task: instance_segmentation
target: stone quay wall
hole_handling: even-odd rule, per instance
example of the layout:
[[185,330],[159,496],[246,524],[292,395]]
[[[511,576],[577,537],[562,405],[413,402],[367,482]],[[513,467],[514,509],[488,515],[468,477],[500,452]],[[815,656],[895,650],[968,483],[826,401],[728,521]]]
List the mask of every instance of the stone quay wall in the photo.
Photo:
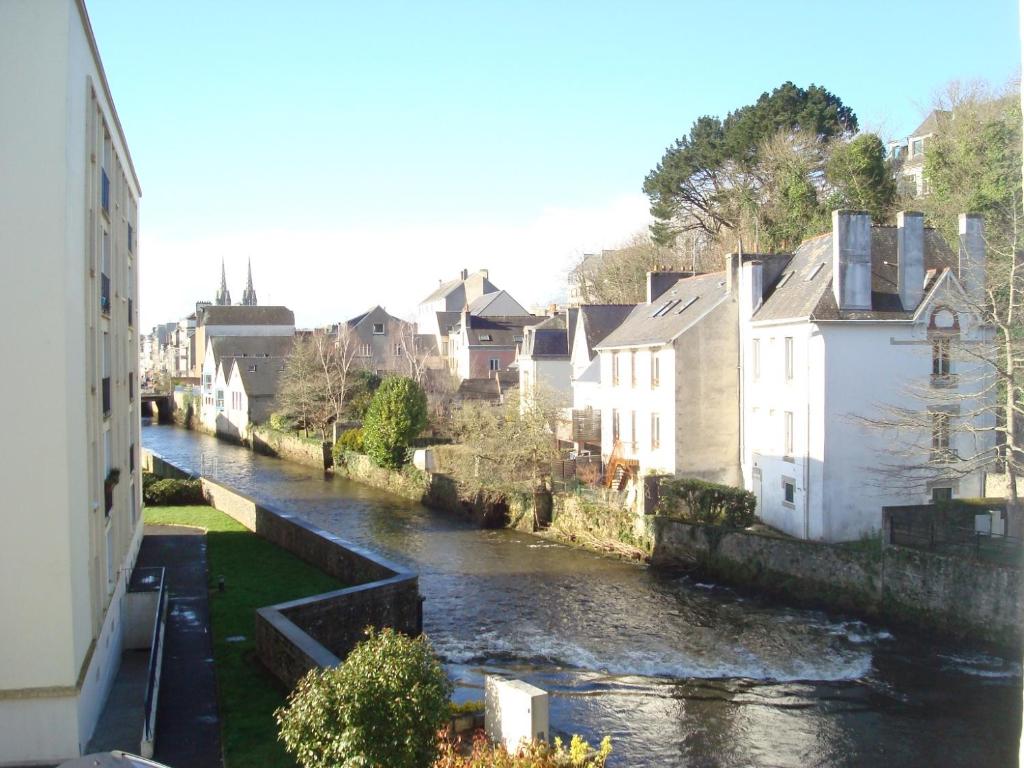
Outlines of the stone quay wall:
[[844,610],[1002,649],[1021,649],[1024,638],[1024,573],[1020,569],[894,546],[876,548],[825,544],[689,523],[659,515],[653,518],[654,544],[651,563],[656,566],[689,568],[730,584],[775,594],[789,601]]
[[[364,548],[346,541],[294,515],[261,503],[227,486],[199,476],[209,503],[255,533],[325,572],[348,586],[343,589],[257,609],[255,636],[259,658],[275,676],[290,688],[311,668],[337,665],[361,638],[366,627],[391,627],[406,634],[417,635],[422,631],[422,608],[417,575]],[[142,466],[162,477],[196,477],[188,468],[176,466],[148,449],[142,449]]]
[[249,442],[252,450],[265,455],[282,458],[298,463],[320,469],[329,469],[333,463],[330,443],[305,440],[297,436],[273,430],[266,426],[256,425],[250,429]]

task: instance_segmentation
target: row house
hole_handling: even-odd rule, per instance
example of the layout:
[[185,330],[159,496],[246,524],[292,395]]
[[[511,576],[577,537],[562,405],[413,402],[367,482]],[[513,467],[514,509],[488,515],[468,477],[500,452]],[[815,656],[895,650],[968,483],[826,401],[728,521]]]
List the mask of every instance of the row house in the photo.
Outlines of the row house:
[[461,381],[467,379],[493,378],[498,372],[506,371],[516,360],[518,348],[524,338],[524,328],[537,322],[538,318],[534,315],[502,316],[479,316],[470,314],[467,307],[461,314],[459,321],[449,335],[448,369]]
[[[208,342],[201,375],[199,421],[209,431],[240,439],[247,438],[249,425],[261,423],[269,417],[279,377],[293,343],[292,336],[266,336],[250,337],[226,336],[211,338]],[[235,372],[236,363],[239,370]]]
[[379,374],[408,372],[410,368],[410,357],[417,355],[414,324],[391,315],[382,307],[378,305],[369,310],[346,321],[345,326],[350,336],[347,340],[348,351],[356,365]]
[[198,308],[196,320],[195,343],[196,351],[195,376],[204,370],[204,359],[211,339],[219,337],[284,337],[289,338],[295,335],[295,320],[293,311],[284,306],[204,305]]

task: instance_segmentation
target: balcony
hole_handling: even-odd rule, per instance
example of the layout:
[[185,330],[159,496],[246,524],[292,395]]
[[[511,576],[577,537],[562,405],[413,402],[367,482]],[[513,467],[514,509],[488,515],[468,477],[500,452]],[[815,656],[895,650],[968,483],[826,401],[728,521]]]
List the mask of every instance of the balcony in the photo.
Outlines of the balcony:
[[128,327],[134,327],[134,321],[133,300],[129,297],[128,302]]
[[106,273],[101,273],[100,280],[100,309],[103,315],[109,316],[111,307],[110,292],[110,278]]
[[601,410],[589,408],[572,410],[572,438],[575,443],[601,443]]
[[102,412],[104,417],[109,416],[111,409],[111,380],[109,376],[102,378],[101,388],[102,396]]
[[105,515],[109,516],[113,506],[113,494],[114,488],[119,481],[120,475],[119,469],[115,468],[110,470],[104,481],[104,493]]

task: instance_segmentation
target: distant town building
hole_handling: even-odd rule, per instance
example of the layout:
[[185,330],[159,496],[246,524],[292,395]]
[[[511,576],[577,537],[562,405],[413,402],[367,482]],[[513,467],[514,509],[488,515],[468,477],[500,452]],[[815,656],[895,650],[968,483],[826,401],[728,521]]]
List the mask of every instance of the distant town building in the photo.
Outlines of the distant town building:
[[125,595],[142,538],[138,370],[138,181],[82,0],[33,0],[0,4],[0,100],[7,108],[0,126],[0,164],[5,182],[0,207],[0,281],[7,289],[0,314],[6,328],[4,348],[6,363],[24,374],[4,376],[0,385],[5,403],[5,426],[13,441],[0,467],[5,523],[0,553],[0,765],[53,765],[84,754],[120,665],[126,629]]
[[295,332],[294,312],[284,306],[225,306],[215,305],[206,307],[197,313],[196,332],[196,367],[194,376],[203,370],[206,351],[210,340],[217,337],[248,337],[275,336],[292,337]]
[[231,296],[227,285],[225,264],[222,258],[222,273],[220,286],[217,291],[215,297],[215,304],[218,306],[231,306]]
[[378,305],[369,310],[346,321],[345,325],[353,336],[348,342],[354,346],[354,354],[353,361],[357,366],[380,373],[403,373],[409,370],[409,356],[416,354],[415,328],[413,324],[391,315],[382,307]]
[[247,278],[247,283],[242,295],[242,305],[253,307],[258,305],[257,298],[253,285],[251,262],[251,258],[248,263]]
[[294,342],[291,335],[270,336],[216,336],[208,338],[201,375],[199,416],[201,425],[208,431],[240,439],[247,439],[249,425],[263,423],[269,416],[276,393],[279,376]]
[[951,118],[951,113],[943,110],[933,110],[908,138],[889,142],[889,153],[894,169],[899,191],[909,198],[914,198],[926,195],[930,192],[924,173],[924,160],[928,145],[943,121]]

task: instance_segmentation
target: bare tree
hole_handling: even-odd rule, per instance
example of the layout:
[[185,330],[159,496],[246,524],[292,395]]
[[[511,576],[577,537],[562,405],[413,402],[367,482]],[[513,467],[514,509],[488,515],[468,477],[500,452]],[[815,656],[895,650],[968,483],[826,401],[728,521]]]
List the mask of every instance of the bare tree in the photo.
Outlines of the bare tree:
[[277,400],[278,411],[286,418],[296,423],[307,432],[311,427],[319,431],[325,441],[328,436],[328,428],[340,421],[350,383],[350,374],[353,369],[357,345],[355,335],[347,325],[342,322],[336,334],[323,332],[297,339],[287,360],[279,384]]

